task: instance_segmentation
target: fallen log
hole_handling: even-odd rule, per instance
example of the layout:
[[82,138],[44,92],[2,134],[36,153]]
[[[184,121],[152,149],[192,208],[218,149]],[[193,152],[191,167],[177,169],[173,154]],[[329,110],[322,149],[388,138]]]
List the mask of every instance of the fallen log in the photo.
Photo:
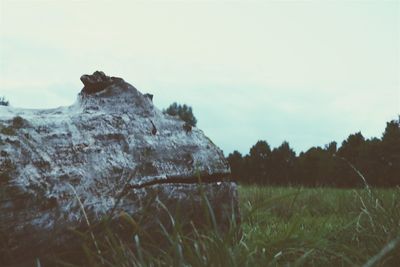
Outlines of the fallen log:
[[[80,229],[90,222],[95,223],[106,216],[115,219],[122,211],[134,217],[140,216],[144,203],[154,211],[143,227],[149,227],[163,217],[158,202],[173,210],[178,206],[192,221],[200,223],[204,220],[204,210],[200,208],[203,194],[209,199],[217,218],[218,226],[222,229],[228,225],[232,214],[238,211],[236,184],[230,180],[230,170],[222,152],[200,129],[194,127],[189,131],[185,130],[185,123],[178,118],[164,114],[153,105],[152,98],[142,94],[137,89],[120,78],[106,76],[102,71],[80,77],[85,86],[72,106],[44,110],[22,109],[0,106],[0,260],[3,266],[38,257],[75,240],[68,229]],[[200,193],[198,183],[202,184]]]

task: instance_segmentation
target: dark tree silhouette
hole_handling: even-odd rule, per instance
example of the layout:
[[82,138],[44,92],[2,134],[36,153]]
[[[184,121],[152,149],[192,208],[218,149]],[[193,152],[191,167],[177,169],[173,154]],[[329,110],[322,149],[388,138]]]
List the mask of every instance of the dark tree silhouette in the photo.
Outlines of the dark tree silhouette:
[[334,140],[333,142],[328,143],[330,144],[325,145],[325,150],[331,155],[335,155],[337,152],[337,144]]
[[384,186],[385,182],[382,176],[382,173],[384,164],[382,152],[383,152],[382,147],[382,143],[380,139],[376,138],[373,138],[366,140],[360,151],[359,157],[357,161],[357,167],[364,175],[369,185],[380,185]]
[[271,149],[269,145],[266,141],[258,141],[250,150],[249,154],[249,158],[248,167],[250,168],[248,171],[249,176],[254,180],[262,184],[268,183],[268,158],[271,153]]
[[321,172],[323,171],[321,163],[324,157],[324,150],[319,147],[312,147],[307,152],[299,154],[298,164],[296,167],[296,171],[299,175],[299,183],[303,185],[313,187],[322,184],[322,179],[318,179],[321,177]]
[[195,127],[197,123],[197,120],[193,114],[193,112],[192,107],[189,106],[185,104],[181,105],[175,102],[174,103],[170,105],[167,109],[163,110],[163,112],[172,116],[177,116],[191,126]]
[[400,115],[397,120],[393,120],[387,123],[385,130],[382,137],[382,144],[381,146],[382,150],[382,154],[383,172],[383,176],[387,184],[400,184]]
[[270,173],[269,175],[272,184],[291,184],[291,179],[290,179],[293,174],[296,158],[296,154],[290,147],[288,142],[284,141],[278,148],[273,149],[270,156],[269,163],[269,167],[268,169]]
[[246,174],[244,172],[243,174],[244,162],[244,158],[243,160],[242,154],[235,150],[234,152],[228,155],[227,159],[229,163],[231,168],[232,178],[237,181],[239,181],[243,179]]
[[[338,184],[345,187],[358,186],[362,186],[363,182],[362,178],[358,176],[358,175],[353,168],[354,166],[357,170],[361,170],[362,162],[361,158],[362,152],[365,147],[366,143],[365,139],[360,131],[354,134],[350,134],[347,139],[343,141],[341,146],[338,150],[338,154],[339,158],[348,163],[341,167],[340,172],[341,176],[339,179]],[[351,168],[350,164],[353,166]]]
[[0,97],[0,106],[9,106],[9,101],[6,100],[5,97]]
[[354,164],[356,164],[356,160],[360,154],[362,148],[365,143],[365,140],[361,132],[357,132],[359,133],[351,134],[344,142],[343,140],[342,145],[339,149],[338,152],[339,156],[343,157],[344,158],[350,162]]

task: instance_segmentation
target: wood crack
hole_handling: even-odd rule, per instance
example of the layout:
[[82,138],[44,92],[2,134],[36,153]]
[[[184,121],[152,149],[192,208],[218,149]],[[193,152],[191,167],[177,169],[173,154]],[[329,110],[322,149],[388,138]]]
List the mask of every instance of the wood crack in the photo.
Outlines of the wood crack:
[[155,179],[148,182],[143,183],[139,184],[128,184],[125,189],[138,189],[154,185],[163,184],[192,184],[211,183],[224,182],[233,181],[230,173],[215,173],[213,174],[205,174],[189,176],[177,175],[173,176],[171,175],[161,179]]

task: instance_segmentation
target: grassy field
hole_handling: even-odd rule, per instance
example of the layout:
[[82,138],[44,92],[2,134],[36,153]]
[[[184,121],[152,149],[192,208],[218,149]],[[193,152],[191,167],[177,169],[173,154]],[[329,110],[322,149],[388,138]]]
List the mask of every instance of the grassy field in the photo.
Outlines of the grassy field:
[[[245,234],[245,242],[251,256],[245,263],[249,265],[282,265],[297,266],[301,265],[312,266],[360,266],[366,263],[392,240],[398,239],[400,232],[400,189],[356,190],[332,189],[323,188],[314,189],[241,187],[242,212],[245,219],[243,226]],[[384,255],[375,266],[400,266],[400,245],[396,248]]]
[[98,241],[103,254],[99,254],[93,243],[91,238],[87,238],[87,243],[84,247],[85,265],[100,266],[301,266],[400,266],[400,188],[386,189],[359,190],[319,188],[313,189],[239,186],[242,218],[242,236],[237,240],[237,228],[227,235],[221,235],[214,230],[196,231],[189,235],[180,231],[179,221],[173,233],[163,232],[167,244],[145,243],[143,235],[139,234],[134,238],[132,246],[128,246],[119,240],[112,232],[108,232],[105,239]]

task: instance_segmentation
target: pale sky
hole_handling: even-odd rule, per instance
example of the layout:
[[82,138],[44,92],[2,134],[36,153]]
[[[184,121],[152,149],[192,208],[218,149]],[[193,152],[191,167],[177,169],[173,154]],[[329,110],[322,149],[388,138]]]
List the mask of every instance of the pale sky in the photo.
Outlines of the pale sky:
[[274,148],[286,140],[298,152],[306,150],[312,146],[322,146],[332,141],[340,142],[351,133],[361,131],[365,137],[381,136],[387,121],[397,118],[400,111],[400,1],[184,1],[176,2],[164,1],[154,2],[114,1],[12,1],[0,0],[0,96],[5,96],[14,107],[37,108],[48,108],[73,104],[82,86],[79,77],[83,74],[101,70],[110,75],[122,77],[141,91],[154,94],[155,105],[162,110],[175,101],[191,105],[198,120],[198,126],[227,154],[237,149],[244,154],[259,140],[265,140]]

